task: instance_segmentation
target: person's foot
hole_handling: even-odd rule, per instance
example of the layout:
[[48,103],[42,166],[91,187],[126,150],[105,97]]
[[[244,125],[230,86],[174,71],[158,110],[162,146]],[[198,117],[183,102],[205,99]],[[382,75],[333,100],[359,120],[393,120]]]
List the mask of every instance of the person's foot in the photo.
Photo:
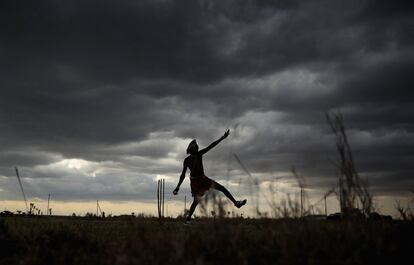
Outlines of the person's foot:
[[245,198],[244,200],[238,201],[236,201],[235,205],[237,208],[241,208],[243,206],[247,203],[247,201]]
[[185,220],[184,223],[184,225],[191,225],[192,221],[190,220]]

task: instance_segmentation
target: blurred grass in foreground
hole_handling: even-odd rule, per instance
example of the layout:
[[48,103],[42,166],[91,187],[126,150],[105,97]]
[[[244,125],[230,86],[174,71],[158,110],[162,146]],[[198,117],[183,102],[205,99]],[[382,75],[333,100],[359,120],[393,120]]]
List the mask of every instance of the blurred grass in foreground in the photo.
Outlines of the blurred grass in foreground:
[[182,224],[181,220],[167,218],[161,226],[156,218],[135,218],[127,220],[111,219],[96,219],[61,217],[7,217],[0,219],[0,244],[1,248],[0,263],[5,264],[401,264],[412,257],[413,222],[405,221],[307,221],[296,219],[278,220],[270,219],[198,219],[189,227]]

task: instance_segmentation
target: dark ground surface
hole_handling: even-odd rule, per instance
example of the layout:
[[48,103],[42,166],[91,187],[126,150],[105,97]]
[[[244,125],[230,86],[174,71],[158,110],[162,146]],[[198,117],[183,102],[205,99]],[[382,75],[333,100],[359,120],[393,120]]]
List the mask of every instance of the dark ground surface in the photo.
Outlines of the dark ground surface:
[[412,259],[413,251],[412,242],[414,238],[414,222],[392,221],[327,221],[226,219],[219,220],[207,219],[195,220],[190,227],[183,225],[181,220],[167,219],[161,226],[155,218],[107,219],[94,219],[63,217],[4,217],[0,218],[0,264],[408,264]]

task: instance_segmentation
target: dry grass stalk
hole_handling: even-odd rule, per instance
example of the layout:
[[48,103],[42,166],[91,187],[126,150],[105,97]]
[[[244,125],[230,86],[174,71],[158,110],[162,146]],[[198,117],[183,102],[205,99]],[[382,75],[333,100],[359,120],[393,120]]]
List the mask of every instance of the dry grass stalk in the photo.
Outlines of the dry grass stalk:
[[361,180],[356,170],[349,142],[347,137],[342,114],[338,112],[339,113],[326,113],[327,120],[336,138],[336,148],[339,156],[338,161],[334,163],[339,170],[339,192],[341,212],[346,216],[353,216],[356,214],[355,209],[356,209],[359,201],[361,204],[361,210],[364,215],[369,215],[373,208],[373,200],[366,183]]

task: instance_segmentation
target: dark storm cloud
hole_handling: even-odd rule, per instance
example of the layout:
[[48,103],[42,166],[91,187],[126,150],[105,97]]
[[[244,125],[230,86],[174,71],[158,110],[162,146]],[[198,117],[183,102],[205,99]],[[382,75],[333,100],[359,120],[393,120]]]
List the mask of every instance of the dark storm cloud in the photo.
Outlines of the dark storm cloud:
[[[57,1],[47,1],[27,2],[3,2],[2,14],[3,48],[10,72],[19,69],[18,74],[30,80],[42,82],[49,81],[55,66],[69,66],[80,78],[100,84],[124,82],[135,75],[153,78],[169,78],[210,82],[231,76],[259,75],[292,65],[311,62],[332,60],[345,58],[363,48],[382,47],[392,39],[398,43],[402,42],[407,29],[400,29],[400,24],[392,23],[378,30],[367,22],[352,23],[355,16],[363,16],[366,9],[349,4],[342,4],[338,1],[309,1],[285,6],[284,1],[225,1],[221,3],[206,1],[106,1],[73,1],[69,4]],[[22,63],[31,71],[21,71]],[[390,31],[395,35],[387,36],[384,32]],[[373,36],[366,37],[367,31]]]
[[[77,184],[68,189],[65,199],[88,198],[88,186],[94,186],[93,198],[99,193],[108,198],[134,198],[127,187],[143,185],[140,198],[149,198],[150,192],[146,185],[153,182],[156,175],[173,175],[179,173],[187,139],[197,138],[203,147],[222,134],[224,129],[231,128],[233,138],[205,159],[211,173],[224,180],[230,165],[237,175],[243,174],[234,160],[229,160],[230,151],[236,152],[254,173],[266,176],[289,171],[292,164],[315,181],[315,188],[330,187],[332,181],[326,178],[335,175],[335,169],[327,160],[335,156],[334,142],[324,117],[324,111],[339,109],[344,113],[359,170],[369,176],[381,170],[381,181],[372,183],[375,188],[390,191],[386,186],[392,183],[394,192],[410,183],[413,160],[413,76],[413,5],[407,1],[282,1],[278,0],[244,1],[106,1],[3,1],[0,5],[0,144],[2,151],[0,157],[1,175],[13,176],[12,166],[18,165],[44,190],[56,189],[65,195],[65,187],[73,178]],[[79,171],[73,171],[73,161],[59,162],[71,158],[87,161]],[[109,188],[120,173],[124,184]],[[100,168],[104,173],[91,178]],[[2,179],[4,186],[13,185]]]

